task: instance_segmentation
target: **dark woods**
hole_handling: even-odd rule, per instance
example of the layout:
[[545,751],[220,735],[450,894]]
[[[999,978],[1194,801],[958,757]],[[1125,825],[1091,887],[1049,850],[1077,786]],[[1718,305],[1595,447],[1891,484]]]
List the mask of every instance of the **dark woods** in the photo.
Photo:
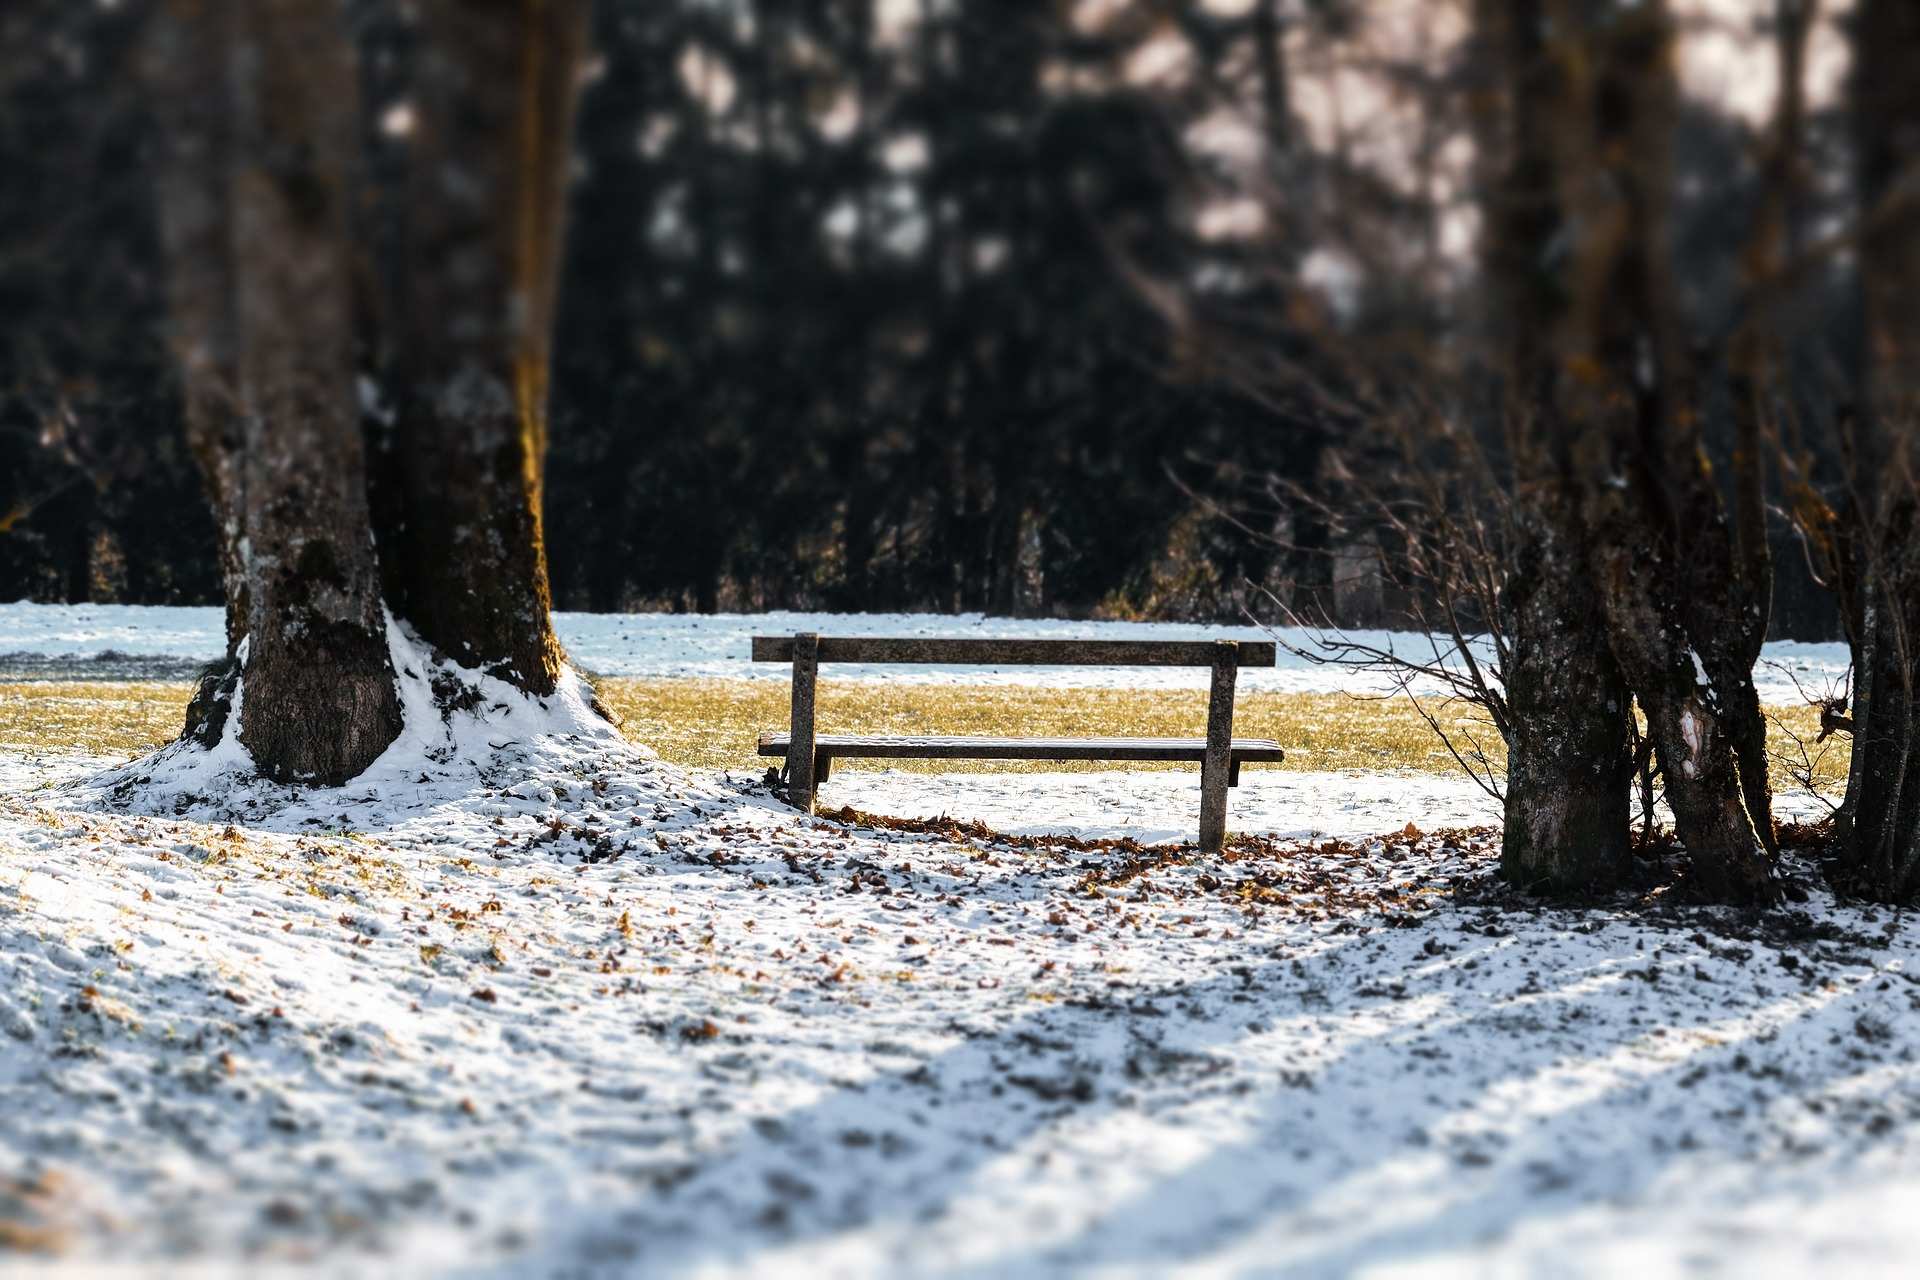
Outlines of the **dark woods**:
[[[1455,153],[1476,136],[1499,64],[1471,5],[1430,6],[1426,49],[1399,32],[1421,8],[1293,0],[1183,5],[836,0],[637,4],[599,4],[572,158],[570,227],[557,320],[547,512],[555,601],[568,608],[933,608],[1232,617],[1262,589],[1361,624],[1406,616],[1374,562],[1381,539],[1273,501],[1289,482],[1330,493],[1325,453],[1368,410],[1329,338],[1364,349],[1377,377],[1458,359],[1469,332],[1502,324],[1471,261],[1472,191]],[[2,263],[0,597],[164,602],[216,599],[219,580],[181,427],[187,394],[166,359],[155,168],[164,113],[149,109],[136,59],[156,0],[8,5],[0,67],[8,256]],[[1689,99],[1673,106],[1675,276],[1722,329],[1739,265],[1728,251],[1761,180],[1758,130]],[[426,36],[394,4],[355,0],[367,181],[406,150],[407,69]],[[1824,271],[1780,306],[1836,347],[1789,352],[1798,403],[1828,408],[1833,364],[1857,358],[1841,287]],[[1844,136],[1829,105],[1809,122],[1790,216],[1802,235],[1843,203]],[[1775,629],[1812,638],[1835,627],[1784,520],[1766,526],[1783,572]],[[381,268],[404,261],[407,243],[390,241]]]
[[[1298,437],[1238,397],[1169,380],[1169,329],[1116,264],[1127,261],[1177,279],[1193,239],[1178,110],[1123,74],[1127,59],[1162,26],[1133,16],[1109,34],[1080,31],[1061,7],[1023,3],[611,3],[598,5],[571,165],[568,247],[557,319],[546,515],[557,604],[588,609],[810,606],[1221,612],[1235,606],[1243,578],[1272,579],[1276,554],[1178,495],[1162,467],[1251,449],[1260,466],[1290,457]],[[6,18],[7,153],[32,180],[6,183],[8,226],[31,229],[42,249],[5,265],[7,505],[17,511],[0,549],[0,597],[169,601],[217,599],[219,580],[181,427],[189,394],[166,362],[156,162],[164,120],[148,108],[135,62],[155,0],[106,7],[62,2],[10,6]],[[366,185],[411,149],[409,67],[433,42],[397,4],[346,5],[357,36]],[[1193,18],[1219,60],[1247,24]],[[414,241],[379,241],[378,272],[402,270]],[[386,350],[367,350],[360,358],[384,394]]]
[[[1325,490],[1325,453],[1361,416],[1355,376],[1326,354],[1330,337],[1398,362],[1454,359],[1501,276],[1497,260],[1482,280],[1462,257],[1463,207],[1486,196],[1448,173],[1450,149],[1475,139],[1499,65],[1487,6],[1432,6],[1454,38],[1429,50],[1382,40],[1408,13],[1336,0],[1218,4],[950,4],[929,0],[629,4],[599,3],[572,161],[572,223],[557,316],[547,516],[555,601],[569,608],[936,608],[1232,617],[1263,588],[1362,624],[1405,617],[1374,563],[1380,539],[1271,502],[1289,481]],[[181,428],[187,394],[164,361],[156,129],[135,62],[155,0],[122,3],[10,5],[4,62],[6,194],[4,429],[9,535],[0,540],[0,596],[202,602],[218,593]],[[1694,101],[1668,111],[1675,272],[1722,329],[1741,264],[1728,250],[1765,169],[1758,132]],[[392,3],[358,0],[343,7],[357,37],[368,182],[408,151],[409,75],[429,37]],[[1791,352],[1796,399],[1827,407],[1832,361],[1853,361],[1853,323],[1826,273],[1781,305],[1837,349]],[[1787,217],[1802,235],[1832,213],[1845,140],[1829,108],[1804,126]],[[1783,566],[1775,629],[1814,638],[1835,626],[1783,519],[1765,530]],[[1324,97],[1335,70],[1362,76],[1335,130]],[[410,242],[386,240],[375,271],[393,272]],[[1226,351],[1228,338],[1259,338],[1261,351]],[[1196,306],[1213,327],[1196,343]]]

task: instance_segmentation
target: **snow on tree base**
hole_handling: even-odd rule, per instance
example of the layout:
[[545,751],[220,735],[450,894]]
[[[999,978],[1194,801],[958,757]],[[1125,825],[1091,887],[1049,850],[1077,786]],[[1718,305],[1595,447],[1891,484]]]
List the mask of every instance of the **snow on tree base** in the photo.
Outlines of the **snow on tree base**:
[[75,807],[240,822],[288,830],[314,826],[379,825],[395,814],[466,797],[477,787],[548,788],[614,762],[665,778],[680,777],[648,748],[625,739],[598,709],[592,689],[575,671],[565,670],[555,694],[541,698],[437,655],[403,624],[388,618],[388,642],[405,724],[400,735],[368,770],[339,789],[282,785],[261,777],[241,738],[246,708],[244,678],[233,695],[220,738],[211,747],[185,739],[126,765],[68,785],[67,793]]

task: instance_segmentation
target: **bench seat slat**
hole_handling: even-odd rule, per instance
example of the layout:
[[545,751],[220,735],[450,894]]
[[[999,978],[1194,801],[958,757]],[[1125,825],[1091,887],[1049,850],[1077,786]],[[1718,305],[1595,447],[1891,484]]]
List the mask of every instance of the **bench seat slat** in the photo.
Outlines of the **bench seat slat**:
[[[836,637],[821,636],[818,641],[817,661],[824,663],[998,665],[1212,666],[1219,647],[1211,641],[1169,641],[1046,639]],[[794,639],[790,636],[754,636],[751,642],[751,657],[754,662],[792,662]],[[1237,665],[1243,668],[1276,666],[1277,658],[1275,642],[1244,640],[1237,643]]]
[[[836,758],[943,759],[1201,761],[1205,755],[1205,738],[1011,738],[968,736],[902,736],[818,735],[815,740],[815,754]],[[1232,739],[1231,754],[1235,762],[1282,762],[1285,758],[1283,749],[1274,739]],[[784,757],[790,752],[790,734],[767,734],[759,738],[758,755]]]

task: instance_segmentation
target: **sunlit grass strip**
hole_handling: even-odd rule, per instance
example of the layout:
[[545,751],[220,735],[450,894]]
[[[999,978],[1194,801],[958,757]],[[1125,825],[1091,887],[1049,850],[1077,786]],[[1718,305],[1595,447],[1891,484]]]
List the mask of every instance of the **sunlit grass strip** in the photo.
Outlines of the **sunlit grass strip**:
[[[1028,686],[943,686],[822,681],[815,716],[820,733],[1018,736],[1205,736],[1206,693],[1196,690],[1062,689]],[[1356,700],[1340,694],[1249,694],[1237,700],[1235,735],[1278,739],[1287,750],[1291,767],[1309,769],[1412,769],[1438,772],[1451,762],[1418,717],[1402,704]],[[713,767],[735,767],[752,760],[759,734],[787,728],[790,694],[784,682],[686,681],[608,681],[602,697],[623,717],[628,735],[652,745],[668,758]],[[930,773],[1092,771],[1118,767],[1108,762],[878,761],[835,761],[834,769],[893,768]],[[1129,762],[1124,768],[1194,769],[1193,764]],[[1247,770],[1286,766],[1246,765]]]
[[181,682],[106,682],[92,683],[32,682],[0,685],[0,750],[70,750],[87,754],[136,756],[179,735],[193,687]]
[[[821,732],[1019,736],[1202,736],[1206,694],[1197,690],[1062,689],[1026,686],[962,686],[825,681],[821,686],[817,719]],[[1406,701],[1363,699],[1337,694],[1249,693],[1238,699],[1235,726],[1238,736],[1276,738],[1290,753],[1286,766],[1247,765],[1248,769],[1451,771],[1455,763]],[[767,766],[753,751],[759,734],[786,728],[789,692],[784,681],[609,679],[600,683],[603,700],[621,717],[626,734],[684,766],[756,770]],[[68,750],[132,756],[175,737],[191,690],[183,683],[32,683],[0,685],[0,750]],[[899,768],[924,772],[1084,771],[1114,766],[1088,762],[845,761],[834,768]],[[1818,730],[1818,714],[1804,707],[1773,711],[1772,747],[1782,759],[1800,759],[1788,731],[1811,743]],[[1498,762],[1499,738],[1465,707],[1443,712],[1451,729],[1469,729]],[[1840,739],[1816,772],[1823,788],[1843,788],[1849,753]],[[1792,789],[1789,775],[1776,764],[1775,788]],[[1132,764],[1126,768],[1194,768],[1176,764]]]

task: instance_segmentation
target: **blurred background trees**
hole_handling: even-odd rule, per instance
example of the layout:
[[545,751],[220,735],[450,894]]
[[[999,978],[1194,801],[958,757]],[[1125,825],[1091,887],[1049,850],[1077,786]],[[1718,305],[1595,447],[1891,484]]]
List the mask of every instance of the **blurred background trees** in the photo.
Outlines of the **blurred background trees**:
[[183,407],[164,340],[165,305],[156,198],[149,179],[155,123],[143,108],[135,59],[147,14],[121,5],[29,3],[0,9],[0,290],[0,598],[217,602],[221,594],[214,529],[182,428]]
[[[913,608],[1212,617],[1283,603],[1360,624],[1405,619],[1405,590],[1379,562],[1395,548],[1375,522],[1286,500],[1304,487],[1334,507],[1382,391],[1417,385],[1464,414],[1507,296],[1482,267],[1490,99],[1502,76],[1482,0],[601,0],[572,159],[570,227],[558,309],[545,513],[554,602],[561,608]],[[210,602],[220,597],[217,553],[181,428],[185,402],[166,357],[155,208],[155,122],[132,91],[128,56],[156,0],[19,0],[2,16],[0,149],[9,173],[0,207],[0,597]],[[1740,324],[1741,244],[1766,172],[1776,0],[1675,3],[1679,91],[1672,106],[1669,244],[1688,348],[1720,340]],[[1862,351],[1850,253],[1837,252],[1769,303],[1769,332],[1790,413],[1818,462],[1838,458],[1819,424],[1849,398]],[[1849,5],[1833,0],[1805,44],[1806,99],[1786,225],[1795,244],[1833,234],[1854,203],[1842,92]],[[377,184],[380,139],[407,127],[406,64],[422,38],[414,11],[387,0],[352,0]],[[1773,631],[1812,638],[1839,632],[1789,520],[1764,524],[1778,570]],[[1703,442],[1726,476],[1736,429],[1727,385],[1702,388]]]

